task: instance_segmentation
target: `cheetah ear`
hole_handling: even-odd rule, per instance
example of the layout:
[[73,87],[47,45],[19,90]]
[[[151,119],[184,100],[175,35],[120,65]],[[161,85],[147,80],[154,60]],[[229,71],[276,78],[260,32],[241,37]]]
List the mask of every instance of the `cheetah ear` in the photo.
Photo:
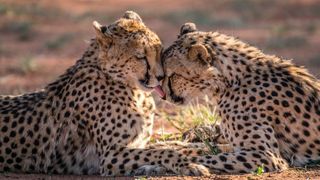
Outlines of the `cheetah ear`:
[[93,24],[93,26],[96,32],[97,36],[103,36],[101,37],[107,36],[111,36],[112,34],[110,30],[109,30],[107,26],[104,26],[99,23],[96,21],[94,21]]
[[130,19],[138,21],[142,23],[143,23],[142,19],[141,18],[136,12],[132,11],[126,11],[124,15],[123,14],[123,18],[128,19]]
[[180,31],[180,36],[184,35],[185,34],[197,31],[196,25],[194,23],[188,22],[181,26]]
[[98,42],[100,45],[105,44],[110,41],[112,33],[108,30],[108,27],[104,26],[103,26],[99,23],[96,21],[94,21],[93,24],[93,26],[95,30],[96,34],[96,38],[98,41]]
[[188,52],[188,58],[193,61],[197,60],[199,59],[202,63],[207,64],[208,59],[209,55],[207,50],[205,46],[201,44],[195,44],[197,45],[192,45]]

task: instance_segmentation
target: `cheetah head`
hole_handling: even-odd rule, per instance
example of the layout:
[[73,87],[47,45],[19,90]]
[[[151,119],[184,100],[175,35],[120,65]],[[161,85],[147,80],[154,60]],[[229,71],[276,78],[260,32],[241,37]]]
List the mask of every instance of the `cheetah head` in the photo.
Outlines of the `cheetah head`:
[[161,41],[157,35],[144,25],[143,21],[137,13],[131,11],[127,11],[122,18],[107,26],[104,26],[95,21],[93,25],[96,32],[96,39],[99,45],[99,59],[101,63],[101,68],[110,76],[114,79],[135,88],[139,88],[146,91],[150,91],[155,88],[161,96],[164,96],[159,83],[164,77],[160,59],[160,55],[162,48]]
[[178,38],[171,46],[166,49],[162,55],[162,63],[164,68],[165,76],[163,83],[164,92],[166,93],[166,99],[172,103],[181,105],[186,104],[195,98],[200,98],[206,95],[210,96],[216,96],[222,87],[223,83],[223,78],[222,74],[212,63],[215,58],[215,53],[206,45],[207,41],[208,33],[198,31],[194,23],[186,23],[181,28]]

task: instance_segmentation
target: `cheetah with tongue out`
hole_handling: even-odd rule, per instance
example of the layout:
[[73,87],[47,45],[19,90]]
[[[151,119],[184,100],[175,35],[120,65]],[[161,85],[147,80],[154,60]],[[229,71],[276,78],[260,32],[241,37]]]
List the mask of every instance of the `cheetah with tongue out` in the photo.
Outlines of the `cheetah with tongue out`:
[[199,162],[214,172],[241,173],[246,173],[254,171],[259,167],[263,165],[265,171],[279,171],[287,169],[290,165],[295,166],[303,166],[309,163],[320,160],[320,82],[303,68],[296,66],[289,61],[265,54],[256,48],[229,36],[215,32],[206,32],[198,31],[194,23],[187,23],[181,27],[181,32],[177,39],[162,55],[165,77],[163,85],[167,100],[178,105],[183,105],[195,98],[206,95],[213,101],[217,103],[217,108],[222,119],[220,127],[224,138],[232,148],[231,152],[192,158],[193,162]]
[[155,105],[150,93],[154,88],[160,95],[165,96],[159,85],[159,81],[164,77],[160,61],[161,43],[157,35],[146,27],[139,16],[133,12],[126,12],[122,18],[106,27],[94,22],[94,28],[96,32],[96,38],[92,40],[89,47],[80,60],[55,81],[38,92],[17,96],[0,96],[0,172],[50,173],[59,174],[84,174],[117,175],[126,175],[143,165],[161,165],[178,174],[187,175],[199,175],[209,173],[204,166],[193,163],[188,158],[174,150],[166,149],[150,149],[144,148],[152,132]]

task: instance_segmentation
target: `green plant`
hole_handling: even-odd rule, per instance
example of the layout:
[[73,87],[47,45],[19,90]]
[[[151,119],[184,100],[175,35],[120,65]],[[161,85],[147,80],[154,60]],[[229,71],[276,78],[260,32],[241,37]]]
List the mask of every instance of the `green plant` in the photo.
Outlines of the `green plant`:
[[213,146],[209,141],[209,140],[202,137],[201,133],[196,130],[195,129],[196,136],[200,139],[201,139],[202,142],[207,146],[211,153],[211,154],[216,155],[220,153],[220,151],[217,146]]
[[147,180],[147,177],[143,176],[139,177],[135,177],[134,180]]
[[170,137],[171,139],[173,135],[171,134],[162,134],[161,136],[161,140],[164,141],[166,141],[170,139]]
[[[166,135],[168,134],[162,134],[160,138],[163,142],[164,141],[171,139],[181,140],[183,133],[190,129],[197,129],[194,127],[201,126],[218,123],[219,119],[216,113],[215,114],[215,109],[213,105],[206,96],[202,102],[197,101],[185,107],[177,108],[174,113],[162,112],[161,117],[165,119],[174,127],[181,133],[177,136],[173,136],[172,134]],[[205,137],[202,133],[195,130],[195,134],[208,148],[212,154],[216,154],[220,153],[217,147],[212,145]]]
[[253,173],[253,174],[258,176],[262,175],[265,171],[264,170],[264,164],[260,165],[262,166],[258,166],[258,167]]
[[197,126],[208,124],[213,124],[217,122],[218,121],[218,117],[216,113],[215,114],[215,109],[207,97],[206,96],[203,103],[199,103],[199,101],[197,101],[185,107],[181,108],[177,108],[175,113],[173,114],[169,114],[166,112],[164,112],[160,115],[163,117],[174,127],[182,133],[188,130]]
[[149,141],[149,143],[156,143],[157,141],[157,139],[153,137],[151,137]]

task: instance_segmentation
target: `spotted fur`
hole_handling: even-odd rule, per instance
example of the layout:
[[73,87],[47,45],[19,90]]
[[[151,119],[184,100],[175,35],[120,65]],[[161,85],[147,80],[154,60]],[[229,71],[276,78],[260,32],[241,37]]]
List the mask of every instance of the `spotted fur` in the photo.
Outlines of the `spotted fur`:
[[279,171],[284,170],[291,166],[302,166],[320,159],[320,82],[302,67],[298,67],[288,60],[265,54],[256,48],[232,37],[215,32],[203,32],[196,30],[194,24],[187,23],[181,27],[181,33],[178,38],[163,54],[162,58],[165,75],[163,86],[167,94],[167,100],[177,104],[183,105],[195,98],[206,95],[217,104],[218,111],[222,119],[221,128],[224,137],[232,147],[233,151],[219,154],[192,158],[194,162],[200,162],[215,172],[237,173],[242,172],[249,173],[263,165],[266,171]]
[[200,175],[208,172],[204,166],[195,164],[178,152],[170,149],[146,149],[145,146],[149,139],[152,132],[155,105],[150,93],[153,87],[158,85],[163,76],[160,60],[161,43],[157,35],[146,27],[139,16],[133,12],[126,12],[123,18],[107,26],[101,26],[98,22],[93,22],[96,33],[96,38],[91,40],[89,47],[80,60],[79,60],[55,81],[38,92],[16,96],[0,96],[0,171],[39,173],[71,174],[127,175],[142,165],[161,165],[178,174],[193,175]]

